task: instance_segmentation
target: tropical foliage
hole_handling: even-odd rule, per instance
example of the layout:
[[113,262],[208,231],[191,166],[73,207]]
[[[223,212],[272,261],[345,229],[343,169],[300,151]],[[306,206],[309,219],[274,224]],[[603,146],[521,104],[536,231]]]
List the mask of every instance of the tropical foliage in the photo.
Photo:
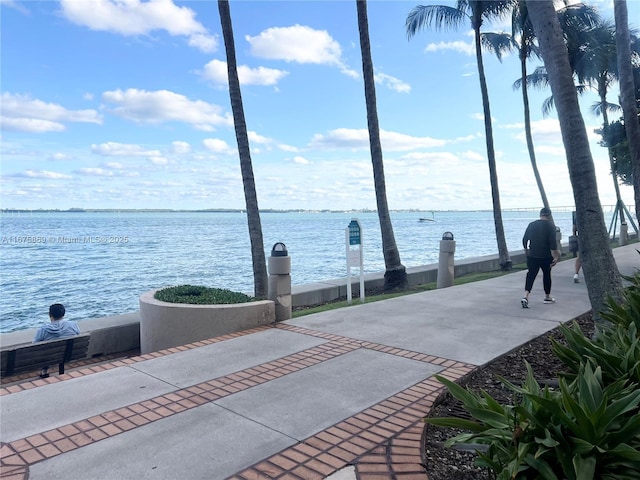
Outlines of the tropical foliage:
[[442,377],[437,377],[462,404],[473,419],[447,418],[427,418],[426,422],[440,426],[461,428],[468,431],[448,440],[447,446],[473,442],[478,448],[476,463],[491,470],[498,479],[531,479],[535,478],[580,480],[587,479],[635,479],[640,477],[640,272],[628,279],[632,285],[625,291],[623,304],[609,300],[609,309],[603,314],[611,324],[594,339],[586,338],[575,323],[572,328],[563,326],[562,331],[567,341],[566,347],[554,341],[553,350],[568,368],[568,373],[560,377],[558,390],[540,386],[529,366],[526,380],[521,387],[502,379],[504,386],[516,394],[514,405],[502,405],[485,392],[472,392]]
[[402,265],[394,234],[387,200],[382,151],[376,99],[373,62],[371,54],[366,0],[356,0],[359,33],[362,56],[363,73],[371,156],[373,167],[377,209],[381,231],[383,250],[383,256],[385,261],[384,290],[390,290],[406,287],[407,282],[406,268]]
[[228,0],[218,0],[218,6],[226,53],[230,101],[232,109],[240,162],[244,191],[254,277],[254,295],[259,298],[267,298],[268,279],[261,223],[247,129],[244,112],[238,74],[230,9]]
[[604,309],[608,295],[617,300],[621,298],[622,285],[619,271],[613,257],[599,197],[594,163],[590,148],[584,119],[579,106],[570,54],[571,50],[565,38],[567,34],[562,28],[552,1],[527,0],[527,7],[538,41],[558,115],[576,209],[576,222],[580,235],[580,252],[590,300],[596,322],[600,324],[601,318],[599,314]]
[[500,266],[504,270],[511,270],[512,264],[506,242],[501,209],[493,134],[489,97],[482,56],[482,39],[481,30],[483,23],[486,19],[498,18],[508,15],[514,0],[457,0],[455,7],[444,5],[419,5],[413,8],[407,17],[405,27],[408,37],[412,37],[420,30],[426,28],[432,28],[441,30],[460,27],[469,22],[474,32],[475,48],[483,107],[486,145],[492,195],[494,221]]
[[204,304],[208,305],[225,304],[244,303],[254,301],[254,298],[244,294],[225,289],[213,288],[202,286],[183,285],[179,286],[169,287],[157,291],[154,296],[155,299],[166,302],[173,303],[196,304]]

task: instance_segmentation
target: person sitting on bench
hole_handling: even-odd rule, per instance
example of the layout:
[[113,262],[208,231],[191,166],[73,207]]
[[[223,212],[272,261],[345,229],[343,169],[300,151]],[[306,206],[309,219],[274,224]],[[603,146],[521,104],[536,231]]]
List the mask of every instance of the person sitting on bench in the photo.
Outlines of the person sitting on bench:
[[[72,336],[81,334],[79,328],[75,321],[62,320],[66,312],[64,305],[58,303],[50,306],[49,309],[49,316],[50,322],[44,325],[40,326],[32,343]],[[48,378],[48,366],[41,369],[40,378]]]

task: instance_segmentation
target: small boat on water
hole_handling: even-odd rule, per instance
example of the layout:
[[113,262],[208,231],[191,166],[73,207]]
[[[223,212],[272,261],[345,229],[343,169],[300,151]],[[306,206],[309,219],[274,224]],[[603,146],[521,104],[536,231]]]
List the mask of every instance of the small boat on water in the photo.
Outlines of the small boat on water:
[[431,211],[432,216],[431,218],[425,217],[423,217],[419,218],[419,222],[435,222],[434,213],[435,212]]

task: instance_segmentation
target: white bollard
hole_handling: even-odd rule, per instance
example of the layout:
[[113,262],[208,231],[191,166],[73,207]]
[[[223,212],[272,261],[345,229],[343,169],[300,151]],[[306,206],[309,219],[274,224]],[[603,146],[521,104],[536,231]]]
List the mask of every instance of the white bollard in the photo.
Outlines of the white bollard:
[[292,313],[291,276],[291,257],[288,256],[288,252],[284,243],[278,242],[272,248],[271,255],[268,259],[269,278],[268,281],[268,299],[274,301],[275,305],[275,313],[276,321],[282,321],[291,319]]
[[628,226],[626,222],[622,222],[620,226],[619,246],[624,246],[628,244]]
[[437,288],[444,288],[452,286],[454,281],[454,262],[455,244],[454,237],[452,232],[444,232],[440,245],[439,261],[437,279]]

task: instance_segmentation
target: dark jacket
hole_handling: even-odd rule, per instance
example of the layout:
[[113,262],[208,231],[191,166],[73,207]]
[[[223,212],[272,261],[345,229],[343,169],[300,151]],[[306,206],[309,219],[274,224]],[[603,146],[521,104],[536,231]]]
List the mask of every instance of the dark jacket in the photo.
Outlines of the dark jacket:
[[552,257],[551,250],[557,250],[556,231],[554,224],[551,221],[539,219],[530,223],[525,232],[522,242],[525,249],[529,249],[528,256],[535,258],[548,258]]

